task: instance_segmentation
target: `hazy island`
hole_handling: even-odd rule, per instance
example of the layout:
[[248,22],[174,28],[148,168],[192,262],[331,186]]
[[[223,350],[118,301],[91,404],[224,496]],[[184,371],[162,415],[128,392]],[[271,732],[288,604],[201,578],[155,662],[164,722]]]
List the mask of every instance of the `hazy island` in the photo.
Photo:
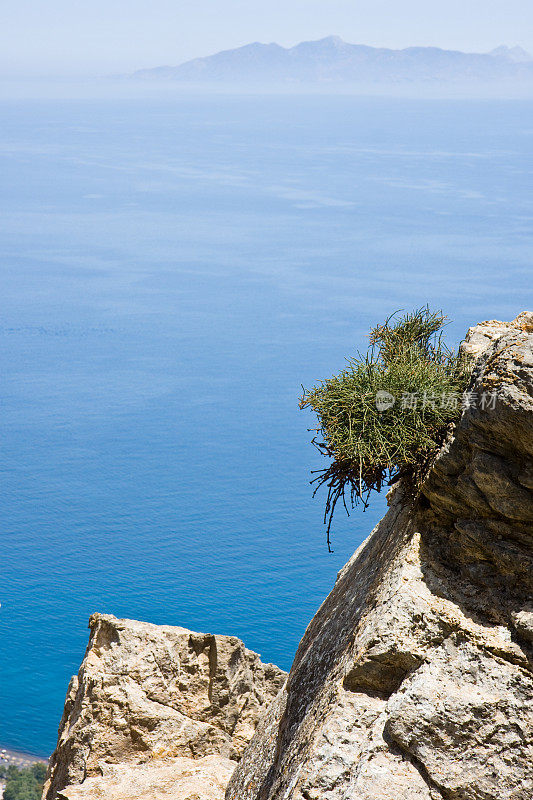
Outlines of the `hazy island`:
[[431,47],[412,47],[396,50],[349,43],[336,35],[319,40],[304,42],[288,49],[275,43],[265,44],[258,42],[188,61],[176,66],[161,66],[139,70],[130,77],[144,81],[172,81],[181,83],[265,86],[349,86],[358,85],[393,86],[410,85],[493,86],[497,85],[533,87],[533,57],[522,48],[501,46],[488,53],[468,53]]

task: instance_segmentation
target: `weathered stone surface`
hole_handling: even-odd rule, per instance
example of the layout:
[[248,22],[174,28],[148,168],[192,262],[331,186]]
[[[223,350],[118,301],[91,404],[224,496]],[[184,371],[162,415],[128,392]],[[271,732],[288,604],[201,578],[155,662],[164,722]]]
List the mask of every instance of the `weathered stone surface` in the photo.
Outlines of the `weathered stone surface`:
[[[85,657],[77,677],[72,679],[59,732],[57,748],[52,756],[43,797],[52,800],[59,791],[95,777],[94,788],[106,784],[95,780],[112,764],[124,766],[112,773],[118,797],[129,779],[126,767],[148,762],[152,770],[158,768],[154,760],[182,758],[175,765],[187,763],[193,770],[192,759],[219,756],[220,776],[226,781],[228,762],[235,763],[250,740],[261,715],[283,685],[287,675],[273,665],[265,664],[237,638],[194,633],[183,628],[156,625],[95,614],[90,619],[91,634]],[[147,766],[132,773],[142,778],[141,789],[148,779]],[[206,798],[212,774],[212,768],[205,787]],[[194,780],[198,785],[202,773],[197,771]],[[166,773],[170,770],[166,762],[160,768]],[[71,787],[66,795],[75,797]]]
[[222,757],[207,756],[197,760],[189,758],[178,758],[140,764],[103,765],[103,776],[88,778],[81,785],[71,786],[59,792],[57,800],[223,800],[228,781],[235,767],[235,762]]
[[410,676],[389,702],[387,725],[388,733],[404,752],[411,753],[424,768],[434,784],[442,790],[445,796],[526,800],[533,796],[533,674],[519,665],[499,658],[457,634],[445,641],[428,662]]
[[428,474],[420,499],[410,501],[401,485],[389,493],[389,512],[340,573],[334,588],[311,622],[300,645],[286,687],[264,718],[229,783],[226,800],[446,800],[525,800],[533,797],[533,510],[533,314],[521,314],[513,323],[487,322],[470,330],[464,349],[475,357],[471,401]]

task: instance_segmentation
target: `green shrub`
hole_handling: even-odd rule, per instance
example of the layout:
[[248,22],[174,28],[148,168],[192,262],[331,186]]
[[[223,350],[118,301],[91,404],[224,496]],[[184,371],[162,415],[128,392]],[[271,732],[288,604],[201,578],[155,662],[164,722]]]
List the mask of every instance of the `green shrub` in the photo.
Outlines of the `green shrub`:
[[6,767],[2,765],[1,777],[5,778],[6,784],[3,794],[3,800],[40,800],[46,773],[46,765],[41,763],[36,763],[32,765],[24,768],[19,768],[14,765],[10,765]]
[[[447,348],[441,337],[446,317],[423,308],[398,318],[394,315],[370,331],[370,350],[366,355],[348,359],[348,366],[341,374],[322,382],[304,394],[300,401],[300,408],[311,407],[318,414],[319,423],[313,443],[332,463],[311,482],[317,484],[314,494],[325,484],[328,490],[324,518],[327,528],[327,541],[330,548],[330,528],[336,504],[340,498],[348,512],[347,500],[353,506],[360,501],[367,507],[370,494],[402,477],[415,493],[426,469],[445,438],[448,426],[458,418],[461,407],[461,396],[468,384],[470,371],[466,358]],[[386,393],[378,410],[377,393]]]

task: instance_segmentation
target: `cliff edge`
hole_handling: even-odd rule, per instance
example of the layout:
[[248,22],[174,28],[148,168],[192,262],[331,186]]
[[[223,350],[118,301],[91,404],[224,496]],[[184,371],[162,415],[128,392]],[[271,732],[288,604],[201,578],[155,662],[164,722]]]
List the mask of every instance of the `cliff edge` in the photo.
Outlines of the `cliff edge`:
[[226,800],[530,800],[533,795],[533,388],[533,313],[524,313],[511,323],[487,322],[471,329],[463,346],[476,360],[466,408],[433,466],[416,501],[409,498],[400,485],[389,493],[389,512],[340,573],[334,588],[311,622],[298,649],[286,686],[261,724],[229,783]]

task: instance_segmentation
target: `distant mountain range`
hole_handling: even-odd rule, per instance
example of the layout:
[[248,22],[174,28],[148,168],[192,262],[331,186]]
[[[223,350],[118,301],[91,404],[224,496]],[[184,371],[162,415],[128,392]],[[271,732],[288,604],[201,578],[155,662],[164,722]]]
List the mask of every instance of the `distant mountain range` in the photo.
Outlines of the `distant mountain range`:
[[255,43],[202,58],[197,58],[177,66],[163,66],[137,71],[132,77],[145,80],[165,80],[198,83],[263,84],[309,84],[326,83],[335,84],[392,83],[455,83],[459,82],[490,83],[508,81],[533,82],[533,57],[522,48],[501,46],[486,54],[467,53],[430,47],[414,47],[398,50],[350,44],[335,35],[317,41],[303,42],[291,48],[285,48],[275,43],[267,44]]

